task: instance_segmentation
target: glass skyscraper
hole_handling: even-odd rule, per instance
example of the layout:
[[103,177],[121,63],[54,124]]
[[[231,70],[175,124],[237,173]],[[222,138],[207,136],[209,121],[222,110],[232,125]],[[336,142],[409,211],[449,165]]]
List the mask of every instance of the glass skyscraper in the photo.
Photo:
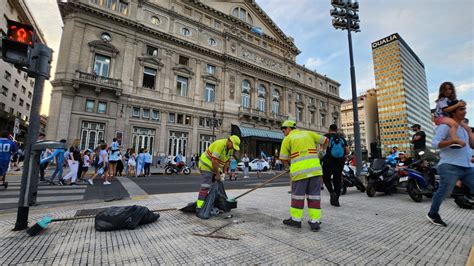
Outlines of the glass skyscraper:
[[397,32],[396,33],[372,43],[372,49],[377,95],[377,101],[379,117],[379,136],[383,155],[387,155],[393,146],[397,146],[400,151],[405,151],[413,155],[410,142],[411,138],[414,133],[411,129],[412,124],[420,124],[423,130],[426,134],[426,140],[427,148],[430,148],[433,135],[433,125],[431,121],[431,115],[428,91],[424,64]]

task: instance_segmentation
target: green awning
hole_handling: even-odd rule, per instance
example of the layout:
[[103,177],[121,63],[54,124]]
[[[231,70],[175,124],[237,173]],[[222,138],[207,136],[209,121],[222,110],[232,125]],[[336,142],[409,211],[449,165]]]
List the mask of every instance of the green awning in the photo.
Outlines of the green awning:
[[241,138],[250,137],[257,137],[262,138],[279,140],[283,140],[284,136],[283,132],[277,131],[273,131],[260,129],[244,127],[240,126],[232,125],[238,128],[240,132],[240,136]]

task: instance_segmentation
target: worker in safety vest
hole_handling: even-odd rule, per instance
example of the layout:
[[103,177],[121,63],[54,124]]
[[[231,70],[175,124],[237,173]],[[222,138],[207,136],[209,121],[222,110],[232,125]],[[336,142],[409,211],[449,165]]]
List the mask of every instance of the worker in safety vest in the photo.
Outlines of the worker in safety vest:
[[237,135],[233,135],[226,139],[221,139],[214,141],[200,157],[199,164],[200,173],[201,171],[202,180],[197,202],[197,209],[202,207],[207,196],[212,183],[216,180],[221,180],[221,181],[225,178],[225,174],[227,165],[227,161],[232,157],[234,150],[239,152],[240,139]]
[[321,211],[320,203],[321,195],[320,181],[323,174],[317,149],[320,145],[324,151],[328,144],[328,138],[310,131],[305,131],[296,129],[296,122],[291,120],[287,120],[282,123],[281,128],[285,136],[282,144],[279,158],[283,161],[286,170],[288,167],[288,163],[291,163],[290,169],[291,185],[291,197],[290,218],[283,220],[283,224],[293,227],[301,228],[301,222],[304,211],[305,196],[307,199],[309,220],[308,222],[312,231],[319,231],[320,227]]

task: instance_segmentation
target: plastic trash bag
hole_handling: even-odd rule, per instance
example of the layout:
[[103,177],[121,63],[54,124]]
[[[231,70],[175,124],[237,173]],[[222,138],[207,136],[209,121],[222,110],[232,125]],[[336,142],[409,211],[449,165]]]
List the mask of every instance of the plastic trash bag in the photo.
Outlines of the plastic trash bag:
[[215,211],[212,213],[213,208],[216,208],[225,212],[231,211],[227,207],[226,203],[227,197],[224,187],[222,182],[217,181],[213,183],[210,189],[203,205],[201,209],[197,209],[197,213],[196,214],[198,218],[205,219],[209,219]]
[[95,217],[95,229],[98,231],[109,231],[127,229],[135,229],[139,225],[155,222],[155,221],[161,216],[157,213],[152,212],[146,207],[134,205],[132,206],[114,207],[110,207],[98,213]]

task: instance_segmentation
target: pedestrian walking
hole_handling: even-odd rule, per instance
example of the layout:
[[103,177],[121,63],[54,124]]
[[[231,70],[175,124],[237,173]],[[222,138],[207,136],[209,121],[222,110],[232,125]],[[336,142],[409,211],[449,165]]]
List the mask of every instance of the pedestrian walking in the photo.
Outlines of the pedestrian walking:
[[336,207],[340,207],[339,198],[341,191],[342,173],[345,161],[345,156],[349,155],[349,149],[346,141],[343,136],[337,133],[337,125],[333,124],[329,128],[329,132],[325,136],[328,140],[328,145],[324,156],[322,160],[323,172],[323,179],[325,186],[330,194],[330,204]]
[[236,171],[237,165],[237,161],[233,155],[230,160],[230,164],[231,174],[229,178],[230,181],[235,180],[235,181],[237,180]]
[[137,157],[136,162],[136,177],[141,176],[143,176],[144,173],[145,159],[144,149],[142,148],[140,148],[140,152]]
[[[56,148],[49,156],[41,160],[40,165],[44,163],[47,163],[55,159],[56,163],[55,169],[48,181],[50,183],[54,185],[54,180],[58,175],[58,182],[59,186],[64,184],[63,177],[63,170],[65,159],[65,152],[66,150],[62,148]],[[66,143],[66,139],[61,139],[60,142],[62,143]]]
[[233,135],[225,139],[219,139],[213,142],[200,157],[199,166],[202,179],[198,196],[196,213],[198,213],[200,208],[202,207],[207,197],[210,188],[213,182],[217,180],[221,181],[225,178],[225,174],[228,160],[233,156],[233,151],[240,151],[240,137]]
[[78,169],[80,165],[80,154],[79,145],[80,141],[79,139],[75,139],[72,145],[69,150],[68,160],[67,160],[69,168],[70,168],[70,172],[63,177],[63,180],[66,181],[71,180],[69,184],[72,185],[76,185],[77,175]]
[[263,163],[264,161],[262,157],[260,156],[257,162],[257,179],[261,178],[261,174],[263,170]]
[[194,154],[192,154],[191,159],[191,168],[194,169],[196,168],[196,155]]
[[89,150],[85,150],[85,151],[82,158],[81,169],[82,167],[81,176],[81,180],[84,181],[85,181],[85,177],[89,169],[90,165],[90,152]]
[[150,176],[150,169],[152,162],[152,157],[147,148],[146,150],[145,148],[144,153],[144,175],[146,176]]
[[8,138],[9,136],[9,132],[5,130],[1,132],[0,137],[0,181],[2,181],[2,185],[6,188],[7,188],[8,184],[6,181],[6,175],[11,159],[12,155],[16,153],[17,149],[15,142],[14,142]]
[[[48,166],[49,162],[44,163],[46,164],[42,164],[40,163],[40,172],[39,170],[40,181],[45,181],[45,171]],[[40,157],[40,161],[41,163],[41,160],[47,157],[52,153],[50,149],[45,149],[41,151]],[[44,133],[40,133],[38,137],[38,141],[42,141],[45,139],[45,135]]]
[[410,141],[413,145],[413,150],[415,159],[420,159],[419,153],[426,150],[426,136],[425,132],[421,130],[421,125],[417,124],[413,124],[411,128],[416,133],[412,136],[412,140]]
[[246,153],[245,153],[241,161],[244,163],[244,179],[249,178],[249,164],[250,160]]
[[98,169],[97,171],[88,181],[90,185],[93,185],[93,180],[97,177],[102,177],[104,181],[103,184],[105,185],[109,185],[111,184],[109,180],[108,167],[109,166],[108,159],[107,144],[103,142],[100,146],[100,151],[98,154]]
[[132,152],[130,156],[129,155],[128,166],[127,176],[131,176],[135,177],[137,176],[136,169],[136,154],[131,151]]
[[[440,159],[437,170],[440,177],[440,181],[439,186],[432,199],[431,207],[427,217],[433,224],[446,227],[447,225],[442,219],[439,213],[440,207],[444,198],[452,191],[457,180],[461,180],[463,184],[467,186],[471,192],[474,191],[474,165],[471,161],[472,153],[472,149],[474,149],[474,133],[463,121],[466,115],[466,102],[454,100],[450,102],[444,110],[458,125],[456,131],[457,139],[451,138],[451,126],[446,124],[442,124],[435,129],[435,135],[432,141],[432,147],[440,149],[439,153]],[[451,145],[455,143],[459,143],[459,141],[469,144],[459,149],[452,149]]]
[[119,144],[117,140],[117,138],[113,138],[113,140],[111,144],[110,145],[109,166],[109,175],[112,180],[115,176],[116,174],[116,169],[117,163],[119,159]]
[[291,163],[290,169],[291,185],[291,197],[290,218],[283,220],[283,224],[292,227],[301,228],[301,223],[304,211],[305,195],[307,200],[309,220],[308,222],[312,231],[319,231],[321,222],[321,207],[320,202],[321,198],[320,187],[320,180],[323,173],[317,151],[320,146],[325,150],[329,142],[327,138],[311,131],[304,131],[296,129],[296,122],[291,120],[287,120],[282,123],[281,128],[285,136],[281,145],[280,158],[283,162],[286,170],[288,167],[288,163]]
[[121,153],[119,152],[118,160],[117,160],[115,176],[122,176],[124,168],[123,157]]

